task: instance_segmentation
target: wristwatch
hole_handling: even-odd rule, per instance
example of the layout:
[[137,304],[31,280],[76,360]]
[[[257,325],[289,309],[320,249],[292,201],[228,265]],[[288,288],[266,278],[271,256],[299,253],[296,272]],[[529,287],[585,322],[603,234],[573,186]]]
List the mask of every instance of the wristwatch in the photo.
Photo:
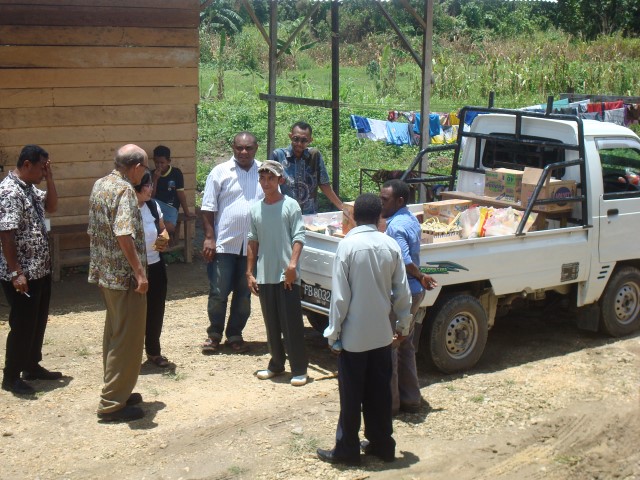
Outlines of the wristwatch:
[[13,279],[17,277],[23,273],[22,271],[12,271],[10,274],[10,278]]

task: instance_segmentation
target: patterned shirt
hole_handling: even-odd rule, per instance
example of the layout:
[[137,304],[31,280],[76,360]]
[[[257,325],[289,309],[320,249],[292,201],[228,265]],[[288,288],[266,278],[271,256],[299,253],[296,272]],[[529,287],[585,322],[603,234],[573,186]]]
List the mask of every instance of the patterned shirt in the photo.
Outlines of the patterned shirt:
[[[0,231],[6,231],[15,230],[15,241],[17,253],[17,260],[27,279],[33,280],[42,278],[51,273],[51,262],[48,239],[44,218],[44,201],[47,194],[33,185],[27,184],[21,180],[11,171],[0,184]],[[9,268],[6,260],[0,249],[0,280],[7,281],[11,280]]]
[[119,245],[117,236],[131,235],[134,239],[135,249],[142,264],[146,269],[146,255],[145,240],[141,215],[136,195],[132,185],[118,170],[113,170],[110,174],[96,181],[92,190],[89,201],[89,223],[88,232],[90,239],[90,261],[88,282],[96,283],[101,287],[116,290],[128,290],[134,275],[133,270]]
[[286,182],[280,188],[282,193],[297,200],[301,208],[303,215],[314,214],[318,212],[318,202],[317,198],[318,186],[331,183],[330,181],[323,158],[319,151],[315,148],[309,149],[305,149],[301,158],[294,158],[292,146],[277,149],[273,152],[271,158],[283,165]]

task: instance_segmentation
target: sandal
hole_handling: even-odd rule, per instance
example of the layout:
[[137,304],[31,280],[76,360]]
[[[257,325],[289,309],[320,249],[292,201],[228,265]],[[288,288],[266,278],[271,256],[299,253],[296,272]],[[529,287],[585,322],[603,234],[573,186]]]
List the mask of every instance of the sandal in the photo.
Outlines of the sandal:
[[217,352],[220,345],[220,340],[214,338],[208,337],[202,345],[201,348],[203,354],[213,353]]
[[230,342],[226,342],[227,345],[232,349],[234,353],[244,353],[250,350],[250,348],[248,344],[243,340],[237,340],[239,341]]
[[149,362],[153,363],[155,365],[160,368],[166,368],[171,366],[171,364],[166,357],[165,357],[161,355],[155,356],[151,356],[147,356]]

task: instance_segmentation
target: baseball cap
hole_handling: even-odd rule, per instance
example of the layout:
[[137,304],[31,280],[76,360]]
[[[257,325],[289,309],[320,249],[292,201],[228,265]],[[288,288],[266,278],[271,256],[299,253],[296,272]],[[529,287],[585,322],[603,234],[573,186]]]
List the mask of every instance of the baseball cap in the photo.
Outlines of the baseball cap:
[[258,172],[263,171],[268,171],[279,177],[282,177],[284,173],[283,167],[279,162],[271,160],[266,160],[258,167]]

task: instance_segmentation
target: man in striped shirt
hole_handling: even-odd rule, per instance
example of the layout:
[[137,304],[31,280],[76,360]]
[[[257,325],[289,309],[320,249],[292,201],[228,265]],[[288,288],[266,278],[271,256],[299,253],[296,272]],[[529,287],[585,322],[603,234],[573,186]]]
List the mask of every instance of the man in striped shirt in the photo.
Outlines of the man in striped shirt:
[[[258,148],[257,138],[250,132],[240,132],[234,138],[232,146],[234,155],[231,159],[214,167],[207,178],[202,203],[204,235],[203,256],[207,264],[207,271],[210,284],[208,304],[208,315],[210,324],[207,330],[207,338],[202,346],[202,353],[207,354],[216,353],[219,349],[224,334],[226,338],[226,344],[236,353],[248,352],[249,346],[243,341],[242,332],[250,314],[250,293],[245,276],[246,270],[247,237],[250,226],[250,218],[249,211],[252,204],[264,198],[264,193],[258,182],[258,168],[261,164],[254,159]],[[233,292],[228,322],[225,330],[225,321],[228,297]]]

